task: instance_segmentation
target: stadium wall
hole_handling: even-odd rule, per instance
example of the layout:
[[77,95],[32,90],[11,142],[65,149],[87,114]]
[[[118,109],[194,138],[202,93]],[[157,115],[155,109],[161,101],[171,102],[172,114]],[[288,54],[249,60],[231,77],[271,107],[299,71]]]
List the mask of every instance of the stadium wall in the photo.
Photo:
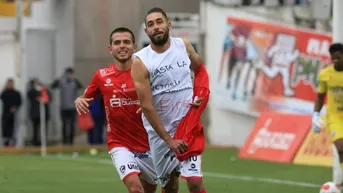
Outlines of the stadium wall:
[[[49,84],[64,71],[65,67],[74,66],[74,0],[47,0],[33,3],[31,9],[31,15],[23,19],[22,24],[22,66],[16,64],[18,52],[13,33],[16,29],[16,21],[15,16],[11,17],[0,17],[0,55],[1,59],[0,82],[1,89],[8,77],[14,77],[17,81],[17,87],[22,91],[22,95],[25,99],[27,88],[28,79],[35,77],[39,78],[44,84]],[[26,124],[26,103],[21,112],[22,123],[20,129],[17,133],[19,140],[18,146],[23,145],[23,139],[30,136],[31,132],[26,128],[30,125]],[[50,134],[58,137],[61,132],[57,131],[59,127],[59,117],[58,108],[59,104],[58,97],[54,97],[54,102],[51,109],[56,109],[52,112],[53,130]]]
[[0,81],[0,86],[1,88],[7,76],[14,76],[15,72],[14,63],[15,65],[14,48],[14,43],[13,45],[14,37],[12,33],[11,35],[11,31],[13,31],[15,27],[15,23],[14,19],[10,18],[0,18],[0,27],[1,25],[0,34],[0,56],[1,60]]
[[[61,73],[65,66],[74,66],[74,29],[73,8],[74,0],[51,0],[32,3],[31,16],[23,18],[22,37],[24,43],[23,56],[23,65],[26,65],[26,60],[27,56],[25,51],[26,43],[26,35],[28,30],[55,30],[55,35],[56,45],[51,45],[55,51],[56,57],[55,57],[57,66],[56,69],[56,76]],[[0,55],[2,59],[0,75],[0,85],[3,85],[4,81],[9,77],[17,77],[16,71],[20,70],[16,68],[16,58],[14,37],[13,33],[16,29],[16,21],[15,16],[11,17],[0,17]],[[40,73],[45,73],[43,72],[39,72],[40,69],[35,69]]]
[[245,19],[249,19],[257,21],[266,22],[286,23],[293,26],[294,22],[290,8],[280,8],[276,10],[267,9],[262,7],[246,8],[226,8],[217,6],[209,2],[201,4],[203,15],[205,19],[204,23],[206,36],[205,44],[206,60],[210,77],[210,82],[212,90],[211,94],[212,96],[209,104],[210,124],[208,133],[210,142],[213,145],[241,147],[252,129],[257,117],[221,109],[216,106],[213,95],[217,94],[214,89],[217,82],[221,56],[223,47],[223,43],[225,35],[227,18],[233,16]]

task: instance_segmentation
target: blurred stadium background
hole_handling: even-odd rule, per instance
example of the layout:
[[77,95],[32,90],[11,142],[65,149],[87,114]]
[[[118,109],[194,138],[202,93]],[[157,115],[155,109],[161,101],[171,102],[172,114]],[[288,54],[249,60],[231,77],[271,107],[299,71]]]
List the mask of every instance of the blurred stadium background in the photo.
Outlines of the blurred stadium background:
[[[52,102],[50,106],[51,118],[47,133],[47,149],[39,147],[32,147],[31,142],[33,130],[29,118],[27,97],[28,83],[32,78],[38,78],[42,84],[49,85],[57,78],[62,76],[66,68],[70,67],[74,68],[76,76],[85,87],[96,70],[111,63],[112,59],[107,51],[109,33],[116,27],[124,26],[134,30],[139,48],[146,46],[148,40],[144,33],[143,23],[146,12],[153,7],[160,7],[166,10],[172,23],[172,35],[187,37],[206,62],[211,81],[211,101],[203,117],[206,127],[208,148],[204,156],[205,181],[208,192],[238,192],[243,193],[258,192],[303,193],[318,192],[321,184],[332,179],[332,152],[330,140],[324,128],[322,133],[316,135],[310,132],[312,110],[315,93],[316,80],[319,70],[331,63],[327,50],[332,41],[343,42],[343,14],[340,10],[343,6],[343,0],[176,0],[170,1],[158,0],[0,0],[0,85],[5,85],[8,78],[13,78],[23,100],[23,104],[17,115],[15,132],[12,147],[3,147],[4,138],[0,138],[0,192],[9,193],[70,192],[125,192],[124,186],[120,181],[106,151],[106,145],[88,145],[86,133],[77,127],[75,141],[72,146],[62,146],[59,91],[52,91]],[[292,61],[286,62],[288,72],[270,75],[258,65],[261,60],[268,68],[273,66],[273,57],[265,54],[274,44],[284,48],[282,52],[299,53]],[[234,49],[242,49],[246,51],[244,65],[239,68],[230,68],[232,54]],[[285,92],[287,86],[293,90],[291,94]],[[242,40],[239,47],[235,47],[238,38]],[[281,80],[285,77],[289,77],[287,85]],[[42,152],[47,151],[48,155],[40,158]],[[187,192],[183,183],[180,192]],[[232,88],[232,83],[236,81],[236,88]]]

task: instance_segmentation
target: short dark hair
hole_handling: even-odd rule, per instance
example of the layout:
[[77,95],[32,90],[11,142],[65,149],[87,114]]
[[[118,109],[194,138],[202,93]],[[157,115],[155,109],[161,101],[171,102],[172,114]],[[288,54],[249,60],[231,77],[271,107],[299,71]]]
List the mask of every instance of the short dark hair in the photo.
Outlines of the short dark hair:
[[145,24],[147,22],[146,19],[146,17],[152,13],[161,13],[166,20],[168,21],[168,18],[166,12],[161,8],[155,7],[151,9],[147,12],[145,19]]
[[343,53],[343,44],[339,43],[334,43],[330,45],[329,50],[330,54],[331,54],[335,52],[339,52]]
[[125,27],[119,27],[115,29],[111,32],[109,39],[109,43],[112,44],[113,38],[112,39],[113,34],[118,33],[120,33],[127,32],[131,34],[131,39],[134,45],[135,43],[135,37],[133,32],[129,29]]

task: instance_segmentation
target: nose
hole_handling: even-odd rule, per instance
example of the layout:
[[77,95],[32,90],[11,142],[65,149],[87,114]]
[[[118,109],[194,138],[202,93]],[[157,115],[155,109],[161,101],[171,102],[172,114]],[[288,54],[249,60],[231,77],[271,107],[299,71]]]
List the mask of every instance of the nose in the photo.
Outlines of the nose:
[[158,32],[159,30],[159,29],[155,24],[154,28],[154,32]]
[[120,48],[124,48],[125,47],[125,43],[123,42],[121,42],[119,46]]
[[158,29],[160,28],[159,24],[155,23],[153,26],[153,28],[155,32],[160,30]]

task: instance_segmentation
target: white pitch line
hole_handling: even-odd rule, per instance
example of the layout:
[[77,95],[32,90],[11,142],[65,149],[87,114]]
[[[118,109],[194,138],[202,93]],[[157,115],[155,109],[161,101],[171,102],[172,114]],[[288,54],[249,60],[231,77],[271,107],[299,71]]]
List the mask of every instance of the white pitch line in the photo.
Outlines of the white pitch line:
[[[301,182],[286,180],[270,178],[257,177],[249,176],[235,175],[218,173],[208,172],[203,172],[204,176],[216,178],[226,179],[244,181],[259,182],[271,184],[289,185],[294,186],[301,187],[314,188],[318,188],[321,186],[320,185],[312,183],[305,182]],[[93,159],[75,158],[59,156],[60,157],[53,156],[51,157],[45,157],[48,158],[55,158],[62,160],[75,161],[91,163],[109,164],[113,165],[112,161],[103,159]]]
[[259,177],[245,176],[238,175],[222,174],[218,173],[204,172],[204,175],[210,177],[218,178],[222,178],[234,180],[248,181],[257,182],[261,182],[265,183],[274,184],[289,185],[301,187],[318,188],[320,187],[320,185],[312,183],[303,182],[299,182],[286,180],[276,179]]

